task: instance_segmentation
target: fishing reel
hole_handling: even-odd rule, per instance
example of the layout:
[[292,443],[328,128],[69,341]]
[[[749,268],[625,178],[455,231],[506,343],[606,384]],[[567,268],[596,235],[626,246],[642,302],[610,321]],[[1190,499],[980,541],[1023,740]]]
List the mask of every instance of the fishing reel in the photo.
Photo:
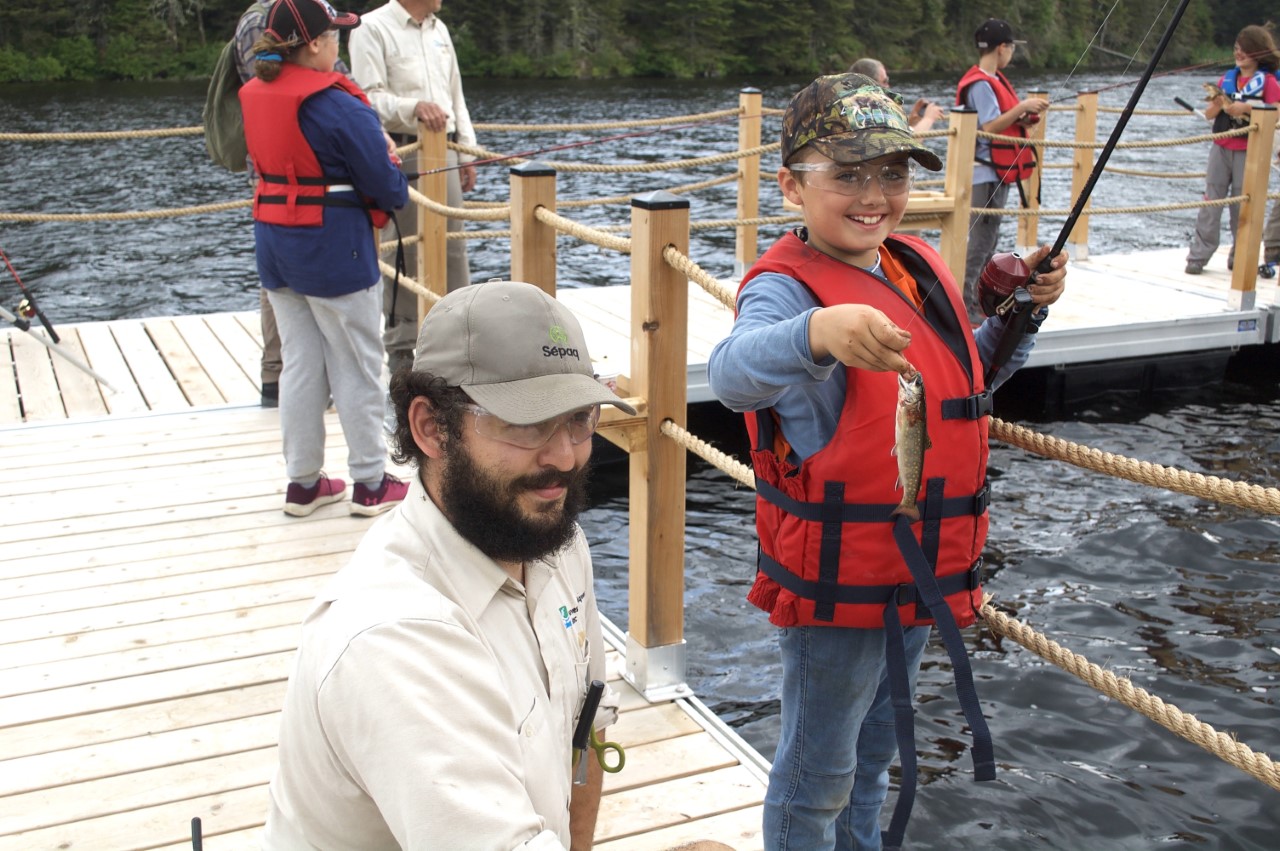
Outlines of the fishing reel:
[[1018,253],[1000,253],[993,256],[982,271],[978,284],[979,301],[985,316],[1005,316],[1022,301],[1030,305],[1030,295],[1025,288],[1032,275],[1032,271]]

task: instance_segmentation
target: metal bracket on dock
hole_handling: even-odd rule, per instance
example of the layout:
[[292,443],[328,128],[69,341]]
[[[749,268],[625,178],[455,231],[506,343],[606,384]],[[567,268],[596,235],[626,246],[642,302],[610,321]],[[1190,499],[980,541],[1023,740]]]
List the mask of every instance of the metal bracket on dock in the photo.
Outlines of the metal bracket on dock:
[[686,642],[682,639],[680,643],[647,648],[639,644],[628,632],[626,642],[626,669],[623,673],[624,678],[651,703],[663,702],[692,696],[693,692],[686,684],[687,658]]

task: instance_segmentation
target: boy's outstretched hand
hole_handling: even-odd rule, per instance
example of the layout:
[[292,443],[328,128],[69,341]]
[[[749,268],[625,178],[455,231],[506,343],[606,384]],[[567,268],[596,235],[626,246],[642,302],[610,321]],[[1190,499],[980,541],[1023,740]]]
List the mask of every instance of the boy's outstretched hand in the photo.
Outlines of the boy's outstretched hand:
[[[1027,288],[1034,302],[1038,307],[1052,304],[1060,298],[1065,288],[1067,253],[1063,250],[1051,261],[1052,271],[1036,275],[1035,282]],[[1039,248],[1023,260],[1033,270],[1047,257],[1051,247],[1046,245]]]
[[912,368],[901,353],[911,341],[911,335],[896,326],[884,313],[870,306],[859,304],[843,304],[821,308],[814,312],[809,321],[809,340],[812,357],[816,363],[831,355],[846,366],[877,371],[889,371],[904,372]]

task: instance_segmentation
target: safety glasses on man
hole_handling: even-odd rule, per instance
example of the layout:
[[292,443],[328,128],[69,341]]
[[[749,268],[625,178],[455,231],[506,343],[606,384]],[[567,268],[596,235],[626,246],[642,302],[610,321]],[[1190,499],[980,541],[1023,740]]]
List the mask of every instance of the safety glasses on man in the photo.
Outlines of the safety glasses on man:
[[478,405],[466,403],[463,407],[474,415],[476,432],[482,436],[525,449],[534,450],[545,446],[561,427],[565,428],[572,444],[580,444],[591,438],[595,432],[601,415],[601,408],[598,404],[540,422],[522,425],[507,422]]
[[798,162],[786,166],[792,171],[813,175],[806,182],[822,190],[850,196],[860,195],[868,189],[873,179],[877,180],[881,193],[885,196],[902,195],[910,190],[914,174],[912,161],[901,161],[870,167],[863,165],[850,165],[833,162],[816,163]]

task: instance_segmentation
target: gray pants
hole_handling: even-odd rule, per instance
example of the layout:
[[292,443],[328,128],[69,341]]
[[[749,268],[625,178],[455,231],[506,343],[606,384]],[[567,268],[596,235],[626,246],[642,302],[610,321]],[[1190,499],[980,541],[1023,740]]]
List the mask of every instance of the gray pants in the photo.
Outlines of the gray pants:
[[[402,286],[395,298],[395,309],[392,313],[393,286],[388,278],[384,288],[383,309],[388,323],[382,335],[392,372],[405,360],[411,361],[416,343],[418,326],[417,295]],[[466,241],[455,239],[447,242],[446,269],[446,286],[448,293],[470,284],[469,266]],[[447,163],[452,168],[447,173],[447,204],[452,207],[462,207],[463,201],[456,151],[448,150]],[[411,202],[395,213],[401,233],[406,236],[416,233],[418,224],[418,206]],[[411,278],[417,276],[418,244],[406,247],[405,256],[407,272]],[[448,232],[461,232],[464,228],[464,221],[450,218],[447,225]],[[390,224],[382,230],[382,241],[395,240],[395,228]]]
[[[964,300],[970,319],[980,321],[985,318],[978,296],[978,282],[984,267],[994,254],[998,241],[1002,216],[987,215],[975,212],[971,216],[967,247],[964,288]],[[1011,184],[995,181],[974,184],[972,190],[972,209],[1003,209],[1006,205]]]
[[367,289],[336,297],[304,296],[284,287],[267,291],[279,326],[284,357],[279,406],[286,471],[290,481],[309,484],[317,478],[324,464],[325,444],[324,414],[331,394],[336,407],[348,448],[348,468],[354,481],[376,487],[383,479],[387,450],[382,424],[384,397],[381,381],[382,349],[379,334],[381,319],[379,308],[382,287],[380,281]]
[[[1205,200],[1215,200],[1241,193],[1246,152],[1229,150],[1217,144],[1212,144],[1207,165]],[[1204,266],[1219,246],[1222,214],[1223,208],[1219,206],[1200,208],[1186,261]],[[1230,229],[1233,245],[1238,226],[1239,204],[1228,206]]]
[[1263,238],[1264,250],[1264,262],[1280,262],[1280,199],[1276,199],[1273,203],[1264,226]]

